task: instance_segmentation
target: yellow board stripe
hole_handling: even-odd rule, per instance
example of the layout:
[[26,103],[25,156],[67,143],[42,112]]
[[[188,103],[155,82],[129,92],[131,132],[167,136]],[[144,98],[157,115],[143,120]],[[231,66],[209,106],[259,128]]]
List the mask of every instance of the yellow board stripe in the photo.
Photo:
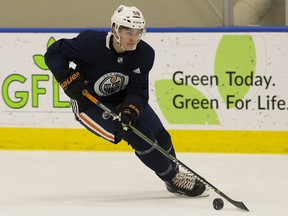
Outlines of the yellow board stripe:
[[170,131],[173,141],[177,143],[176,147],[175,147],[177,151],[186,152],[209,152],[238,153],[258,153],[281,154],[288,154],[288,131],[220,131],[216,130],[210,131]]
[[[258,153],[281,154],[288,154],[288,131],[223,131],[213,130],[209,131],[203,130],[170,130],[170,131],[175,148],[177,152],[206,152],[217,153],[221,152],[226,153]],[[96,136],[85,129],[62,129],[40,128],[0,128],[0,149],[5,150],[53,150],[86,151],[132,151],[132,148],[128,144],[123,141],[116,145],[115,145]]]

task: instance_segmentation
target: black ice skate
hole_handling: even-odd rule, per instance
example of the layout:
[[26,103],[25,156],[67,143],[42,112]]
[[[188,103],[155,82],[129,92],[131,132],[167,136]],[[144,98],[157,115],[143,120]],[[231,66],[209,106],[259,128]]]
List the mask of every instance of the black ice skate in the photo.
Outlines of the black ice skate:
[[201,195],[206,189],[205,185],[203,183],[196,179],[196,177],[190,174],[183,172],[179,171],[173,179],[169,181],[165,181],[166,187],[168,191],[172,193],[176,193],[181,195],[185,195],[191,197],[193,197]]

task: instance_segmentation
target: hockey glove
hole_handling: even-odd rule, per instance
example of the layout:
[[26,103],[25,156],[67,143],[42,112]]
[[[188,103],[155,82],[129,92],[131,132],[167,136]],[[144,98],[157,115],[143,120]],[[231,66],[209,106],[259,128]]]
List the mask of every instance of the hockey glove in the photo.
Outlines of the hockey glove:
[[139,115],[139,109],[132,104],[128,105],[121,104],[117,107],[116,111],[117,113],[121,119],[122,120],[117,119],[113,120],[114,122],[115,135],[118,140],[119,140],[123,139],[125,135],[125,131],[123,129],[122,123],[123,124],[125,125],[130,124],[134,126],[135,126],[137,119]]
[[80,72],[76,72],[74,69],[70,68],[66,73],[64,78],[59,82],[61,87],[62,87],[67,96],[68,96],[72,99],[83,101],[85,101],[87,100],[82,93],[82,91],[88,87],[88,81],[85,81],[81,76]]
[[135,126],[137,119],[139,116],[140,112],[138,108],[134,105],[132,104],[126,105],[124,104],[120,104],[117,108],[116,112],[117,112],[121,119],[121,123],[125,125],[132,124],[130,125]]

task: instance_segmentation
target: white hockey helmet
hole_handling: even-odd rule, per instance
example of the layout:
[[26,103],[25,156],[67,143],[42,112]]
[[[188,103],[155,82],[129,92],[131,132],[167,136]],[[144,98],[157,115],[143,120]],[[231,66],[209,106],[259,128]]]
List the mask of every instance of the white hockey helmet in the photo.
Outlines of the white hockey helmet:
[[115,11],[111,18],[111,22],[112,28],[114,24],[117,32],[119,31],[119,27],[122,26],[134,29],[143,29],[143,32],[145,32],[145,21],[144,17],[142,13],[139,9],[134,6],[130,7],[122,5],[120,5]]

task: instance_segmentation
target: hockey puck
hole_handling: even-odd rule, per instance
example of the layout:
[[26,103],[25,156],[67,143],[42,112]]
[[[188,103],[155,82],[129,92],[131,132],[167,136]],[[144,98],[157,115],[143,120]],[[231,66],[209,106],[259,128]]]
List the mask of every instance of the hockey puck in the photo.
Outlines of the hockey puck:
[[221,198],[217,198],[213,200],[213,205],[214,209],[219,210],[221,210],[223,208],[224,204],[223,200]]

